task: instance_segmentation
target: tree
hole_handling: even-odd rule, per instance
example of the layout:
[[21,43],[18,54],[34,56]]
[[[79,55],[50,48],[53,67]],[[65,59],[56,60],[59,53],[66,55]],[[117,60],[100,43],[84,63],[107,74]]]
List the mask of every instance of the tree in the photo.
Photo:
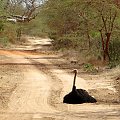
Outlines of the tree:
[[109,45],[111,38],[115,23],[116,17],[117,19],[117,14],[118,12],[116,7],[114,3],[111,1],[107,2],[109,1],[94,1],[96,2],[91,3],[95,5],[94,7],[98,13],[98,19],[100,19],[100,23],[98,24],[99,26],[99,30],[101,37],[102,46],[103,54],[103,59],[104,61],[108,61],[110,60],[109,51]]
[[[39,13],[39,9],[41,6],[45,1],[46,0],[7,0],[3,2],[4,4],[4,9],[8,15],[4,16],[6,19],[7,17],[8,21],[12,21],[12,18],[14,22],[16,19],[16,22],[28,22],[35,18],[38,14]],[[3,16],[0,16],[2,18]]]
[[[116,33],[112,33],[116,30],[119,31],[115,28],[117,28],[116,20],[118,19],[119,15],[118,16],[119,10],[118,5],[118,1],[112,0],[102,0],[104,1],[98,0],[84,0],[86,1],[80,0],[63,0],[65,1],[57,0],[50,0],[48,1],[47,1],[43,8],[45,12],[46,16],[46,22],[49,28],[50,28],[50,32],[54,31],[55,33],[52,35],[57,35],[57,39],[56,37],[54,37],[55,41],[60,38],[64,39],[64,35],[65,36],[70,36],[73,34],[74,34],[74,38],[72,39],[77,39],[75,38],[79,37],[78,41],[84,41],[84,47],[87,48],[91,49],[93,46],[94,43],[95,45],[94,41],[98,41],[101,40],[101,46],[98,46],[102,48],[103,61],[108,61],[110,60],[109,51],[109,47],[112,36]],[[91,34],[96,34],[96,36]],[[65,38],[67,41],[68,39]],[[97,35],[97,39],[96,37]]]
[[1,1],[2,5],[2,10],[4,10],[6,14],[3,15],[3,14],[0,15],[0,19],[2,20],[6,20],[7,22],[16,23],[16,24],[14,25],[19,27],[16,27],[17,39],[20,40],[22,32],[23,26],[24,26],[31,21],[36,18],[37,15],[39,14],[40,8],[43,4],[46,1],[44,0],[4,0],[6,1]]

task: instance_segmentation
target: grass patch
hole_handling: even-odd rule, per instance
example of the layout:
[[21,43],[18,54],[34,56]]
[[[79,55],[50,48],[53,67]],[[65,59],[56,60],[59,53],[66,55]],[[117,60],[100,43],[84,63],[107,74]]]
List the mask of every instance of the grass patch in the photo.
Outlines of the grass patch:
[[7,37],[1,37],[0,40],[0,47],[7,47],[9,45],[9,41]]

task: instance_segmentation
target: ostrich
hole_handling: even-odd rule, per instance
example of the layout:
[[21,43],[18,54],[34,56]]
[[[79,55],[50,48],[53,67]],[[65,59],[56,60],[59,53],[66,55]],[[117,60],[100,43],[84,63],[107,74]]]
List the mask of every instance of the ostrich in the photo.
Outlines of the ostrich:
[[73,72],[75,73],[73,84],[72,91],[68,94],[64,96],[63,103],[74,104],[90,103],[94,103],[98,101],[97,100],[91,96],[90,96],[86,90],[82,89],[76,89],[75,83],[77,74],[77,71],[76,68]]

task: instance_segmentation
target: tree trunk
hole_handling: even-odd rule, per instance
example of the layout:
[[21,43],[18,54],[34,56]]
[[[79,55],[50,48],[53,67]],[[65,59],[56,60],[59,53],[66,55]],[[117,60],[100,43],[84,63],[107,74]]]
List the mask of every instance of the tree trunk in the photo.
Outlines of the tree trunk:
[[105,52],[105,43],[104,38],[102,32],[102,30],[99,30],[101,36],[102,48],[103,59],[105,62],[106,57]]
[[86,23],[86,31],[88,42],[88,47],[90,50],[91,46],[91,43],[89,31],[88,21],[86,19],[85,25]]
[[99,30],[99,31],[101,35],[102,48],[103,54],[103,60],[105,61],[109,61],[110,60],[109,51],[109,44],[110,40],[111,32],[110,33],[106,33],[106,42],[104,39],[102,32],[102,30]]
[[107,36],[106,40],[104,52],[104,56],[103,57],[104,61],[109,61],[110,60],[109,51],[109,45],[111,33],[106,33],[106,38]]
[[90,50],[91,47],[91,42],[89,32],[87,29],[87,33],[88,41],[88,46]]
[[16,32],[17,32],[17,40],[20,41],[22,33],[22,31],[21,27],[19,28],[18,28]]

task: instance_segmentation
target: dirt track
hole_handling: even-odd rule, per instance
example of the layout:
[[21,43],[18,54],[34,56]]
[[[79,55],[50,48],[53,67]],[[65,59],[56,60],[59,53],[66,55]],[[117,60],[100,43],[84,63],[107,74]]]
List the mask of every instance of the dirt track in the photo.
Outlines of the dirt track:
[[[63,104],[62,102],[64,95],[70,91],[71,91],[72,84],[73,78],[73,74],[69,72],[72,70],[67,71],[63,69],[60,69],[53,61],[62,59],[57,55],[52,54],[48,49],[44,49],[50,44],[50,40],[46,39],[35,39],[31,38],[33,39],[29,39],[29,43],[27,46],[23,46],[10,50],[0,50],[0,54],[2,57],[0,60],[0,66],[1,68],[7,70],[2,72],[1,75],[1,79],[5,79],[10,78],[11,81],[14,81],[10,86],[8,82],[7,90],[12,85],[16,86],[12,90],[10,95],[8,95],[9,97],[9,101],[6,101],[7,105],[8,106],[4,108],[0,107],[1,108],[0,113],[0,120],[92,120],[90,119],[97,120],[119,120],[120,116],[120,105],[118,104],[107,104],[101,103],[91,104],[71,105]],[[92,87],[85,80],[79,77],[77,77],[77,83],[76,83],[78,88],[90,89]],[[37,52],[33,49],[38,49],[41,51]],[[10,75],[9,70],[10,68],[11,73]],[[3,73],[6,72],[6,74]]]

